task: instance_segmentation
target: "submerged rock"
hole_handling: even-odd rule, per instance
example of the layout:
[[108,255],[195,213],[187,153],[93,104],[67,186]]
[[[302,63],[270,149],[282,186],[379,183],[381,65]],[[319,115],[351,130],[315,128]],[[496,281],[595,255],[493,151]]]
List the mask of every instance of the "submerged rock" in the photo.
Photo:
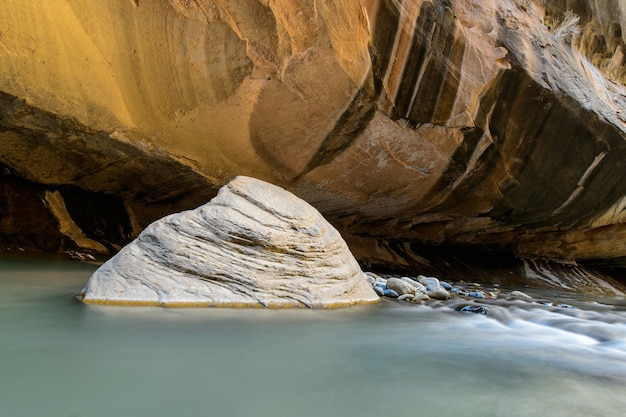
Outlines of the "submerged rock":
[[82,293],[85,303],[187,306],[255,307],[336,307],[375,302],[379,300],[339,233],[312,206],[281,188],[249,177],[237,177],[221,189],[213,200],[195,209],[171,215],[151,224],[130,244],[98,269],[90,278]]
[[485,315],[488,313],[488,308],[482,305],[470,306],[472,305],[466,305],[462,306],[458,306],[457,311],[465,313],[471,313]]

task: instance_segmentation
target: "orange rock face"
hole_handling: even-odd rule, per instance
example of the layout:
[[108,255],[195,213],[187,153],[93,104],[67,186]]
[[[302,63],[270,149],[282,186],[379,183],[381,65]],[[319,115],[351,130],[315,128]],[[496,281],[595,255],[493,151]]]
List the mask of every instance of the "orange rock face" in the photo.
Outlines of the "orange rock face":
[[530,1],[274,0],[116,0],[91,4],[70,0],[56,0],[34,4],[10,0],[4,5],[0,41],[0,201],[4,204],[0,240],[5,246],[47,249],[79,248],[112,253],[159,216],[206,203],[219,187],[238,175],[253,176],[288,188],[320,210],[343,234],[355,254],[363,263],[410,266],[422,262],[417,248],[425,245],[468,246],[510,251],[514,256],[566,260],[600,259],[617,266],[626,258],[626,180],[626,101],[622,4],[614,0],[600,8],[579,2]]

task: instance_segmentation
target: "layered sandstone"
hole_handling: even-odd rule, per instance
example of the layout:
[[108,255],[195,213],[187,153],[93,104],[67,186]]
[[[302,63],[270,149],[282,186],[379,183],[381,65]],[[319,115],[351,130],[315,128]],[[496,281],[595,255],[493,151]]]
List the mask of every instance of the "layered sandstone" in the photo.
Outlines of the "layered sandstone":
[[248,177],[237,177],[221,189],[214,199],[196,209],[170,215],[151,224],[137,238],[99,268],[91,277],[81,294],[85,303],[176,306],[253,307],[296,307],[329,308],[377,302],[379,298],[367,282],[361,269],[338,232],[310,205],[279,187]]
[[159,216],[203,203],[235,175],[250,175],[284,186],[314,205],[340,230],[359,259],[368,264],[425,265],[420,249],[430,245],[480,248],[508,251],[519,257],[553,259],[570,262],[588,260],[623,266],[626,255],[626,182],[624,178],[626,115],[623,27],[625,16],[621,2],[507,0],[503,1],[301,0],[197,0],[116,0],[91,4],[70,0],[32,4],[10,0],[4,3],[0,44],[0,164],[3,171],[0,191],[5,208],[0,230],[5,247],[78,248],[113,252]]

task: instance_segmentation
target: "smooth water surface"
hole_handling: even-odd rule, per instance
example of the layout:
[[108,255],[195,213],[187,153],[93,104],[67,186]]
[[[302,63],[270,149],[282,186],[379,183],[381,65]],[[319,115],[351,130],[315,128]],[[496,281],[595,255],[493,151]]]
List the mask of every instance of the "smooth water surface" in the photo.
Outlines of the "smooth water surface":
[[289,310],[171,309],[162,308],[87,306],[73,299],[97,266],[58,258],[2,255],[0,259],[0,416],[73,416],[246,416],[459,416],[626,416],[626,316],[624,300],[604,300],[598,305],[584,298],[567,300],[577,308],[560,310],[518,301],[506,307],[490,306],[489,316],[460,313],[449,307],[434,308],[386,300],[377,305],[330,311]]

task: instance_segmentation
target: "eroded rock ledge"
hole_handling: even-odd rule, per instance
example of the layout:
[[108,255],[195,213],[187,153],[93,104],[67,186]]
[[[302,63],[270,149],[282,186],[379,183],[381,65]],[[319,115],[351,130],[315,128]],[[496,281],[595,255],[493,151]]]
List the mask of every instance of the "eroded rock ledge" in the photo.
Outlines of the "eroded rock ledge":
[[[3,5],[6,28],[0,29],[0,103],[0,197],[6,207],[0,225],[0,244],[6,248],[115,250],[159,216],[196,206],[237,175],[247,175],[281,185],[313,205],[344,235],[357,259],[369,265],[416,267],[423,245],[505,251],[519,257],[626,267],[626,100],[623,29],[625,22],[624,3],[548,0],[459,1],[455,0],[329,0],[301,1],[177,0],[82,2],[63,0],[34,5],[8,0]],[[111,203],[111,214],[90,202],[96,200]]]
[[219,191],[217,197],[197,209],[168,216],[151,224],[136,239],[103,265],[92,275],[82,293],[83,302],[100,304],[239,307],[296,307],[329,308],[376,302],[379,298],[367,282],[362,271],[338,232],[310,205],[279,187],[248,177],[237,177]]

